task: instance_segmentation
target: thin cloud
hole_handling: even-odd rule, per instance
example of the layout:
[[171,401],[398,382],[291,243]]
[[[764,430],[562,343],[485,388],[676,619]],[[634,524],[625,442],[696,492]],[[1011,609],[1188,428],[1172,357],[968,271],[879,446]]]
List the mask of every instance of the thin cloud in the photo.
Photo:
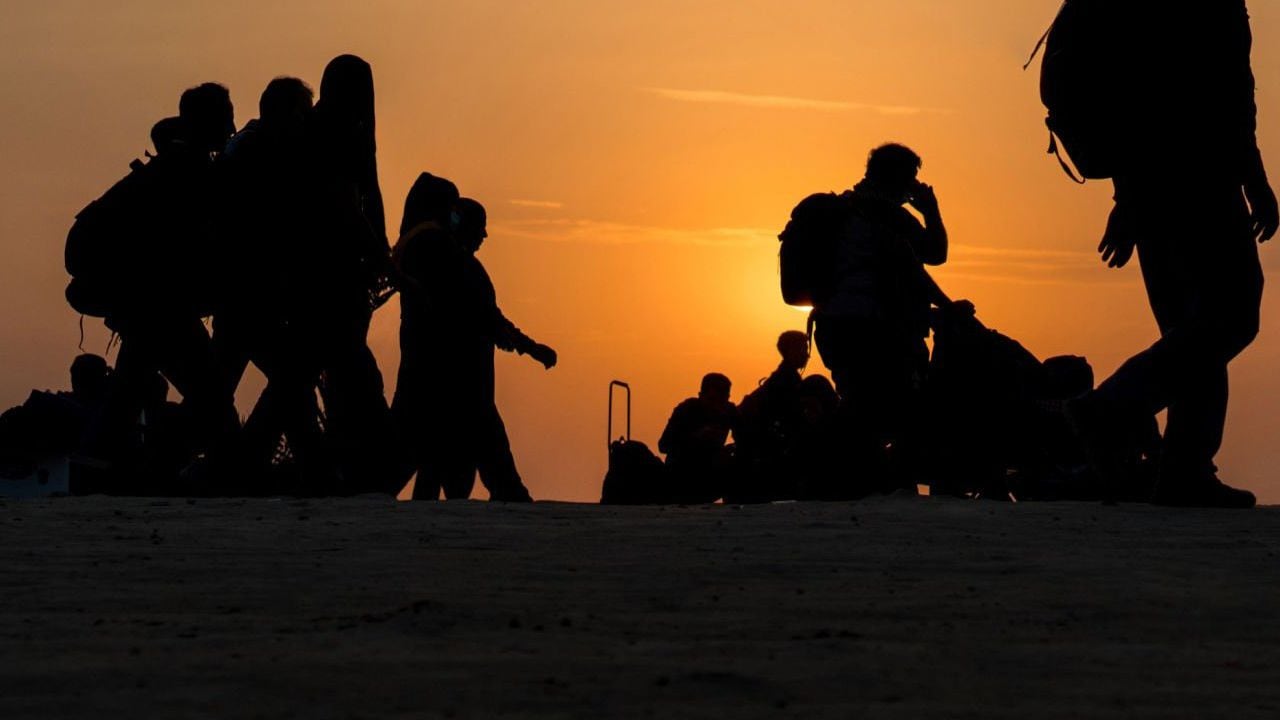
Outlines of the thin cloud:
[[514,206],[527,208],[548,209],[559,209],[563,208],[563,203],[556,201],[521,199],[512,199],[508,202]]
[[874,104],[844,101],[835,101],[785,96],[761,95],[712,90],[693,90],[666,88],[641,88],[645,91],[668,100],[687,103],[720,104],[755,108],[776,109],[810,110],[828,112],[853,112],[860,111],[895,116],[907,116],[925,114],[950,114],[949,110],[916,106]]
[[[725,248],[746,252],[776,253],[778,247],[777,228],[724,227],[696,229],[650,226],[582,219],[531,219],[499,222],[491,228],[495,235],[539,242],[603,245],[688,245]],[[1135,282],[1136,274],[1106,269],[1094,252],[1029,248],[1004,248],[952,243],[949,260],[943,267],[929,269],[942,282],[966,280],[1028,285],[1118,284]]]
[[1133,275],[1105,268],[1098,255],[1092,252],[1031,248],[1004,248],[959,244],[952,244],[949,261],[938,274],[947,278],[1000,282],[1022,285],[1126,284],[1133,281]]
[[728,228],[688,229],[648,226],[580,219],[534,219],[532,220],[506,221],[495,225],[493,230],[506,236],[548,242],[597,244],[601,245],[660,244],[717,246],[777,245],[777,230],[758,228]]

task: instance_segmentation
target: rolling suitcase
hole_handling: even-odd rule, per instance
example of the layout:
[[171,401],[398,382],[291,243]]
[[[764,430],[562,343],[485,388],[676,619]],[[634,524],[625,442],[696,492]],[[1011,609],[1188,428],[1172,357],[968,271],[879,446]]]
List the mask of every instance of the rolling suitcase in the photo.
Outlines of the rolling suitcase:
[[[628,505],[662,504],[669,501],[664,462],[646,445],[631,438],[631,387],[626,383],[615,379],[609,386],[607,435],[608,433],[608,470],[603,483],[601,504]],[[615,439],[613,432],[614,398],[618,388],[626,392],[626,434]]]

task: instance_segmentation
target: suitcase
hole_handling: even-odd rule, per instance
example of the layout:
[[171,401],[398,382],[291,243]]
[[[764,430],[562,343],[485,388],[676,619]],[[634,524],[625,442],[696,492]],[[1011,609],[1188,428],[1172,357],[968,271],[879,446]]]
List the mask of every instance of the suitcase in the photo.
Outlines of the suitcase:
[[[608,438],[608,470],[603,482],[601,504],[628,505],[662,504],[670,501],[664,462],[646,445],[631,438],[631,387],[623,381],[615,380],[609,386],[607,434]],[[620,389],[626,393],[626,434],[615,439],[613,430],[615,392]]]

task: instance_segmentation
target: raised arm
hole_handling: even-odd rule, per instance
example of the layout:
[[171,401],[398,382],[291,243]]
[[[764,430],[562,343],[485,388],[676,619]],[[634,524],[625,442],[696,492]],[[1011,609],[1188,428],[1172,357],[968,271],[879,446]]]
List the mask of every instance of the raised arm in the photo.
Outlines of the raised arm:
[[938,202],[932,186],[921,183],[913,195],[909,204],[920,213],[924,221],[923,233],[917,234],[912,240],[913,249],[920,261],[927,265],[940,265],[946,262],[948,255],[948,235],[940,213]]

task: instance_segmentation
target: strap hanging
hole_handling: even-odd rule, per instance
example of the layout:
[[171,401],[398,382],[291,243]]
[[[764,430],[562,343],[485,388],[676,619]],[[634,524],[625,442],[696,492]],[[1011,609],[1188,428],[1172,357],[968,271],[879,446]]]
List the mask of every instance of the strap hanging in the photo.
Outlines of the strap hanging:
[[1050,142],[1047,153],[1055,156],[1064,172],[1070,177],[1073,182],[1081,185],[1086,184],[1086,180],[1078,175],[1070,166],[1061,153],[1056,134],[1050,129]]

